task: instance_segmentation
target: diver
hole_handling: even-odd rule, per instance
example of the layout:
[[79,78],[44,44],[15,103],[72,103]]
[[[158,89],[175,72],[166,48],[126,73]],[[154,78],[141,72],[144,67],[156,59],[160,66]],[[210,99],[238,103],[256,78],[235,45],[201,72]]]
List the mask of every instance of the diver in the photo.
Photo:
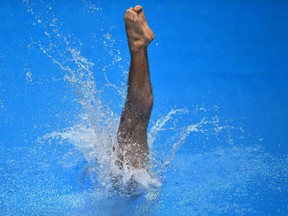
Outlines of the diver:
[[147,171],[149,168],[149,157],[147,137],[147,129],[152,110],[153,102],[152,86],[151,84],[148,63],[147,47],[154,38],[154,35],[147,23],[142,6],[137,5],[133,8],[127,9],[124,18],[131,60],[127,88],[127,94],[125,104],[121,115],[120,122],[117,133],[117,143],[113,149],[116,155],[116,165],[121,170],[127,169],[142,170]]

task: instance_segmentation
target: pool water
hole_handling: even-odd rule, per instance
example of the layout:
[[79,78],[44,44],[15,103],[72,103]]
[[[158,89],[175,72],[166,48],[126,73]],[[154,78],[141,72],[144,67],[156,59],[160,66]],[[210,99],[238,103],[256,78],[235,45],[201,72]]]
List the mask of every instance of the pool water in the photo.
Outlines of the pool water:
[[[214,215],[288,215],[288,150],[287,146],[288,128],[288,61],[288,28],[287,1],[198,1],[124,1],[117,3],[100,0],[54,1],[35,1],[31,0],[15,1],[4,0],[0,6],[0,66],[0,215]],[[149,47],[149,62],[155,102],[149,128],[149,143],[151,152],[153,179],[162,183],[161,187],[148,187],[133,197],[117,193],[111,186],[108,176],[110,159],[107,153],[114,141],[120,114],[124,102],[129,59],[123,16],[126,9],[137,4],[143,5],[148,22],[156,37]],[[148,179],[141,179],[143,185]]]

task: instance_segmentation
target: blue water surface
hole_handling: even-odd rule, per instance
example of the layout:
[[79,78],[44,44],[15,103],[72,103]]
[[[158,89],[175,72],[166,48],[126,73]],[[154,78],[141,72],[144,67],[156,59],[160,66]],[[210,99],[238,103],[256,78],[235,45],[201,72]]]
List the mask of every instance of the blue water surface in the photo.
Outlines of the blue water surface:
[[[2,0],[0,7],[0,215],[7,215],[288,215],[288,149],[287,145],[288,131],[288,53],[288,2],[284,0],[224,1],[209,0],[205,1],[184,0],[180,1],[126,1],[117,2],[86,0],[60,1]],[[79,73],[89,64],[77,65],[74,59],[85,59],[93,64],[89,78],[94,77],[104,107],[109,107],[119,117],[124,100],[115,90],[117,86],[123,92],[129,67],[129,56],[123,19],[125,10],[137,4],[143,5],[148,22],[156,37],[149,47],[149,63],[155,101],[150,128],[172,110],[179,110],[158,133],[151,149],[157,166],[166,168],[158,176],[162,182],[162,188],[152,188],[139,197],[127,197],[108,191],[90,172],[91,178],[85,177],[85,170],[90,166],[79,149],[63,140],[52,139],[44,140],[45,135],[70,128],[78,122],[83,110],[79,98],[82,91],[81,83],[69,81],[64,65]],[[107,80],[116,87],[106,86]],[[171,160],[165,164],[170,155]]]

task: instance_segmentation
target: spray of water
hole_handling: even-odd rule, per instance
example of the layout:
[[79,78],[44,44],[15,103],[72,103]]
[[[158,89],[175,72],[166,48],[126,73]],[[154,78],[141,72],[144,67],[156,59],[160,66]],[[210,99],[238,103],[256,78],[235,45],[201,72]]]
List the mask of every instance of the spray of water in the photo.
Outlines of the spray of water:
[[[45,131],[46,135],[40,137],[38,146],[27,147],[20,142],[14,147],[1,145],[0,158],[2,158],[0,168],[0,212],[4,215],[96,215],[132,215],[136,215],[134,209],[141,215],[153,215],[154,204],[157,205],[157,215],[179,214],[212,215],[234,214],[239,215],[264,214],[254,201],[258,201],[267,208],[273,207],[271,215],[279,215],[287,213],[287,156],[277,157],[266,152],[264,148],[250,145],[251,140],[247,143],[240,139],[242,146],[232,144],[240,141],[228,131],[235,130],[218,116],[209,117],[217,108],[210,110],[203,105],[181,109],[174,108],[166,113],[154,111],[149,132],[149,145],[151,153],[151,169],[152,177],[146,173],[127,172],[124,176],[128,179],[132,177],[144,187],[148,187],[147,193],[137,199],[124,198],[111,193],[112,188],[110,174],[113,169],[113,155],[111,151],[115,138],[119,115],[112,107],[107,98],[115,95],[122,100],[115,105],[120,112],[125,95],[125,81],[113,82],[112,69],[119,68],[125,78],[127,75],[127,67],[119,67],[120,62],[123,66],[128,64],[122,54],[115,49],[113,35],[103,30],[95,33],[95,44],[89,44],[88,47],[96,50],[100,47],[104,47],[105,61],[89,58],[85,53],[81,42],[68,31],[53,12],[57,13],[56,4],[53,0],[49,3],[39,0],[36,7],[34,1],[24,0],[33,20],[30,27],[37,32],[28,48],[37,48],[45,62],[52,62],[53,69],[58,68],[56,77],[72,88],[70,93],[75,99],[72,104],[77,108],[73,121],[63,118],[64,125],[57,129],[51,127]],[[97,16],[102,11],[95,1],[85,0],[78,2],[87,2],[83,13]],[[32,85],[38,82],[35,78],[38,73],[24,64],[27,85]],[[162,188],[150,187],[153,180],[157,183],[165,181]],[[80,177],[84,184],[79,184],[76,177]],[[5,101],[0,102],[0,107],[5,108]],[[181,118],[186,120],[186,127]],[[267,198],[272,200],[264,203]],[[210,142],[214,143],[207,148]]]
[[[214,125],[213,121],[209,121],[205,118],[196,123],[182,127],[166,128],[166,126],[174,120],[175,116],[184,115],[190,112],[188,109],[173,109],[166,115],[155,122],[149,131],[148,136],[150,153],[151,169],[149,173],[145,170],[137,170],[129,168],[121,170],[115,165],[116,157],[112,149],[116,141],[116,133],[119,122],[119,116],[114,113],[107,103],[104,102],[107,97],[103,91],[107,86],[114,91],[109,91],[108,97],[114,97],[116,93],[123,101],[125,97],[125,86],[116,85],[110,81],[108,72],[110,67],[122,60],[121,53],[112,47],[115,42],[110,33],[102,34],[105,39],[103,43],[105,49],[113,60],[103,67],[101,71],[94,71],[94,63],[90,61],[82,55],[80,49],[82,43],[71,34],[65,35],[61,30],[61,23],[53,14],[47,15],[43,18],[41,14],[37,14],[29,2],[26,2],[29,12],[33,17],[44,33],[41,41],[33,42],[42,52],[45,56],[58,66],[64,75],[64,79],[72,88],[76,95],[76,102],[81,105],[81,111],[78,116],[78,123],[60,131],[50,132],[40,139],[41,142],[54,141],[57,143],[67,143],[74,146],[83,156],[88,165],[87,171],[91,182],[95,182],[95,175],[97,179],[97,183],[109,189],[113,188],[111,176],[122,176],[122,184],[124,187],[130,184],[132,179],[144,188],[159,187],[165,175],[166,170],[180,148],[191,133],[196,132],[204,133],[205,131],[202,127],[206,125]],[[177,130],[171,138],[165,142],[173,144],[168,146],[170,151],[159,160],[157,157],[157,152],[153,152],[153,145],[157,144],[157,140],[160,136],[159,133],[165,130]],[[95,81],[95,74],[102,77],[102,82]],[[127,71],[120,67],[124,76],[127,76]],[[74,152],[68,152],[64,157],[71,155]],[[122,101],[117,107],[121,110]],[[44,8],[50,7],[42,3]],[[74,162],[68,161],[68,165]]]

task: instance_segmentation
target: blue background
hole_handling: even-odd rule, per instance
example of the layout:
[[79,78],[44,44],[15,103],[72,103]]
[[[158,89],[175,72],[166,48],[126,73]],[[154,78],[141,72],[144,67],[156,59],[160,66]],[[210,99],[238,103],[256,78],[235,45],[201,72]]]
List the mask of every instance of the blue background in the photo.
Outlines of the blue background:
[[[73,146],[61,146],[54,142],[50,145],[39,145],[37,140],[44,135],[74,125],[81,108],[75,101],[76,93],[64,79],[64,73],[40,48],[45,47],[56,59],[67,58],[63,37],[69,37],[69,46],[74,47],[94,65],[92,69],[98,86],[104,82],[102,73],[105,65],[110,81],[125,88],[125,72],[129,67],[129,57],[123,20],[125,9],[138,4],[143,5],[148,22],[156,37],[149,48],[149,61],[155,101],[151,124],[174,108],[188,108],[189,114],[176,116],[178,130],[203,119],[213,120],[213,124],[204,125],[205,133],[191,133],[177,153],[164,179],[158,200],[153,202],[153,208],[141,200],[132,203],[119,205],[125,212],[118,215],[128,215],[129,204],[136,208],[136,212],[145,205],[152,215],[287,215],[287,182],[288,90],[287,86],[288,80],[288,2],[283,0],[219,1],[126,1],[119,3],[104,1],[29,1],[3,0],[0,6],[0,172],[0,211],[4,216],[10,213],[25,215],[56,215],[61,213],[60,209],[71,215],[77,215],[77,211],[84,215],[91,215],[101,209],[98,202],[87,201],[94,196],[86,194],[78,180],[84,161],[66,170],[59,163],[66,152],[72,150]],[[175,132],[164,131],[154,146],[156,155],[166,155],[175,140],[166,142]],[[109,89],[102,87],[106,92],[103,98],[104,103],[112,98],[114,103],[109,105],[116,114],[120,115],[123,99],[109,93]],[[84,197],[83,205],[72,208],[67,196]],[[225,129],[215,135],[215,119],[220,119],[219,125]],[[106,207],[101,214],[108,215],[112,208]],[[65,207],[60,201],[61,195],[66,202]],[[50,25],[53,18],[56,29]],[[50,38],[44,32],[56,35]],[[57,37],[56,28],[61,37]],[[115,56],[122,58],[115,61]]]

